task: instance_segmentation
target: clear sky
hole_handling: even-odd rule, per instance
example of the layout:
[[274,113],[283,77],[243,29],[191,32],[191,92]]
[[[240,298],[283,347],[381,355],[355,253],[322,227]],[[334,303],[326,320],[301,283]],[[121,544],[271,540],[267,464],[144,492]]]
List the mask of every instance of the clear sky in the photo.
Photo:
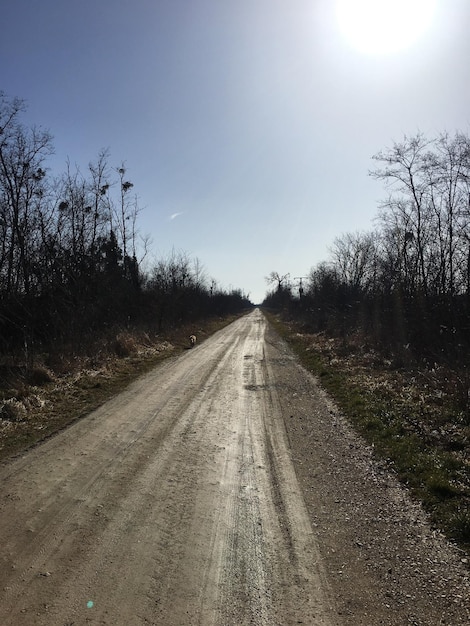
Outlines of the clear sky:
[[[0,56],[0,90],[25,100],[29,109],[23,121],[50,129],[56,152],[49,166],[58,173],[64,171],[67,157],[83,169],[104,147],[110,150],[112,166],[125,163],[142,209],[139,221],[142,234],[151,236],[153,255],[158,258],[176,249],[197,257],[222,288],[241,288],[255,302],[261,302],[267,289],[264,277],[272,271],[304,277],[315,264],[328,258],[328,248],[340,234],[373,229],[379,200],[386,198],[386,191],[368,176],[372,155],[419,130],[431,136],[443,131],[470,130],[470,0],[425,0],[436,8],[427,18],[422,8],[413,15],[412,0],[394,2],[404,7],[406,21],[393,12],[376,16],[369,0],[348,0],[355,10],[350,12],[337,0],[2,0]],[[404,25],[412,40],[398,49],[383,47],[384,42],[400,44]],[[371,39],[367,29],[380,34]]]

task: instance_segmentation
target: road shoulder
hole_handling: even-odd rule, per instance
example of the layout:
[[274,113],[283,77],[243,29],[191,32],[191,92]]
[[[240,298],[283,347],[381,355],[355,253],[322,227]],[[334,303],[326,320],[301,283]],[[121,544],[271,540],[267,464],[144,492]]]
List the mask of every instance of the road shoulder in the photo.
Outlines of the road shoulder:
[[470,620],[469,602],[470,592],[468,573],[460,561],[460,555],[437,530],[432,529],[422,508],[410,499],[407,492],[385,465],[374,458],[373,451],[353,430],[313,377],[301,367],[284,341],[270,326],[266,334],[267,350],[272,363],[295,469],[312,523],[320,543],[320,550],[341,618],[349,625],[378,624],[398,625],[467,624]]

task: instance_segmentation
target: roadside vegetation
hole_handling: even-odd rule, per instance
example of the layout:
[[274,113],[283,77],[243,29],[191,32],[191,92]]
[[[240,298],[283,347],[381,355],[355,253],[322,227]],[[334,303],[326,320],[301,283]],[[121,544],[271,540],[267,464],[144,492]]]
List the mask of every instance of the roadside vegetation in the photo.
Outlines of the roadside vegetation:
[[52,138],[48,131],[23,125],[24,102],[0,93],[0,457],[45,437],[97,405],[131,378],[163,357],[185,346],[189,334],[205,335],[252,306],[248,298],[238,289],[226,291],[207,275],[200,261],[181,251],[173,251],[168,257],[153,260],[149,238],[140,236],[138,200],[124,165],[110,166],[108,152],[102,152],[83,172],[67,163],[62,173],[50,172],[47,165],[53,150]]
[[298,355],[304,367],[318,377],[322,385],[356,429],[374,449],[377,457],[387,461],[389,467],[408,488],[413,496],[422,502],[435,526],[441,529],[465,551],[470,554],[470,481],[468,451],[470,424],[462,396],[464,383],[455,372],[440,368],[433,371],[417,367],[399,368],[378,353],[352,341],[346,345],[342,339],[324,334],[307,332],[297,320],[266,311],[270,321]]
[[366,233],[345,233],[333,242],[328,260],[318,265],[294,285],[289,274],[272,273],[267,279],[272,289],[266,296],[264,307],[274,315],[278,328],[293,346],[306,366],[316,374],[344,412],[381,458],[387,459],[399,477],[425,506],[434,522],[465,550],[470,548],[470,279],[470,139],[461,133],[428,139],[422,135],[407,137],[374,157],[379,167],[370,174],[385,184],[387,197],[380,207],[376,222],[378,228]]
[[18,366],[6,368],[2,377],[0,427],[0,461],[23,451],[54,434],[85,416],[122,390],[139,376],[147,372],[163,360],[175,356],[189,348],[188,335],[196,331],[199,343],[237,318],[241,314],[203,319],[189,326],[180,326],[161,334],[150,335],[146,332],[122,331],[110,341],[104,341],[99,347],[97,343],[91,356],[75,356],[72,361],[64,362],[66,357],[62,355],[60,368],[53,369],[40,364],[29,367]]

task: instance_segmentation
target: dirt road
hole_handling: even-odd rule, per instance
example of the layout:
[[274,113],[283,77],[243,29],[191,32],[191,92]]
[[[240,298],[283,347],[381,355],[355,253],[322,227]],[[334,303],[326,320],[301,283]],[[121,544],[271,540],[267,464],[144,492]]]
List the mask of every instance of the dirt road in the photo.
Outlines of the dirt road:
[[284,344],[267,325],[257,309],[184,354],[170,360],[143,377],[98,410],[55,437],[0,468],[0,624],[66,626],[86,624],[192,626],[292,625],[469,624],[469,582],[461,556],[427,526],[424,516],[353,433],[311,377],[300,368]]

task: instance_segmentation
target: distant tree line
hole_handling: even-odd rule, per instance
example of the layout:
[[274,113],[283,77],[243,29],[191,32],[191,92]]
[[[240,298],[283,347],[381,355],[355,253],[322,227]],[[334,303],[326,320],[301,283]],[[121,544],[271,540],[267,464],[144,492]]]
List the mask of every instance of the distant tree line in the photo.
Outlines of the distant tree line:
[[148,252],[149,240],[138,239],[138,203],[124,166],[110,168],[108,152],[102,152],[84,174],[68,163],[63,174],[53,176],[48,173],[47,159],[53,152],[52,138],[47,130],[26,127],[20,120],[25,107],[22,100],[8,97],[0,91],[0,349],[3,355],[23,351],[30,354],[52,347],[81,351],[92,337],[113,327],[145,325],[158,331],[207,316],[238,312],[250,303],[240,291],[225,292],[216,288],[214,280],[210,287],[198,260],[189,259],[184,253],[173,253],[170,258],[158,261],[150,270],[143,271],[143,261]]
[[312,329],[346,336],[360,332],[365,341],[396,355],[432,361],[466,362],[470,339],[470,138],[460,131],[451,137],[447,132],[429,140],[422,134],[409,137],[374,156],[377,168],[369,174],[377,180],[384,182],[388,194],[380,206],[375,229],[365,233],[347,233],[337,238],[332,245],[330,259],[312,268],[301,295],[290,282],[276,284],[265,300],[265,305],[283,309],[302,318]]

